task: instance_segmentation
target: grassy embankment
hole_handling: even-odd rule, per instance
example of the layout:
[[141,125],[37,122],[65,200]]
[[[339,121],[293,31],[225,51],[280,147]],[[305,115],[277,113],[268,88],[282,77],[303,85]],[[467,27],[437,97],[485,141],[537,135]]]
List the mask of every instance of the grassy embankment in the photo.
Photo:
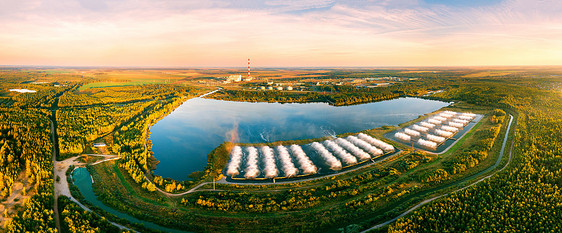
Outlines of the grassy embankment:
[[[180,198],[172,198],[161,196],[157,196],[139,187],[131,180],[127,182],[126,176],[116,176],[118,167],[114,167],[112,173],[95,168],[93,172],[105,182],[96,182],[107,187],[115,187],[120,186],[125,188],[112,190],[113,194],[108,200],[115,199],[119,200],[113,206],[119,209],[131,208],[131,206],[123,206],[121,202],[134,203],[132,206],[137,206],[141,204],[152,207],[143,210],[136,208],[130,212],[139,212],[138,218],[148,218],[141,213],[145,211],[155,211],[149,220],[161,221],[162,219],[172,217],[167,214],[171,211],[183,217],[206,216],[210,215],[217,217],[220,222],[221,216],[225,215],[236,218],[245,218],[253,215],[249,213],[226,213],[222,211],[205,210],[194,206],[190,207],[182,205]],[[399,167],[404,160],[412,160],[415,155],[407,152],[390,161],[386,161],[373,168],[362,169],[332,178],[294,184],[295,185],[255,186],[217,185],[218,189],[228,189],[232,192],[248,192],[267,189],[275,189],[279,192],[288,188],[309,189],[327,187],[326,183],[332,183],[336,180],[344,180],[366,174],[373,170],[379,170]],[[427,170],[439,167],[453,153],[449,152],[438,158],[430,157],[429,163],[423,163],[416,169],[394,176],[377,181],[380,188],[394,185],[396,189],[393,193],[401,193],[419,184],[415,179],[416,171]],[[381,210],[385,206],[396,206],[396,203],[402,203],[403,209],[416,202],[415,194],[432,186],[432,184],[428,184],[416,189],[413,195],[400,195],[396,200],[387,199],[378,205]],[[327,209],[335,208],[351,201],[361,199],[369,194],[365,193],[351,199],[331,201],[310,209],[298,211],[304,214],[317,213]],[[485,164],[494,162],[494,156],[490,156],[472,170],[450,177],[450,183],[468,175],[478,172]],[[485,126],[485,123],[481,123],[466,135],[466,139],[458,143],[458,147],[470,145],[475,139],[471,132]],[[385,129],[370,130],[366,132],[376,136],[392,130],[392,126]],[[286,218],[292,212],[279,213],[280,218]],[[170,225],[180,226],[178,224],[185,226],[186,223],[176,222]],[[371,215],[368,219],[372,220],[378,218]],[[103,188],[97,188],[97,191],[103,193]],[[420,118],[411,122],[411,123],[424,119]],[[383,219],[386,215],[382,214],[379,218]],[[186,195],[187,199],[194,195]],[[119,199],[125,197],[124,201]],[[103,166],[110,166],[109,163]]]

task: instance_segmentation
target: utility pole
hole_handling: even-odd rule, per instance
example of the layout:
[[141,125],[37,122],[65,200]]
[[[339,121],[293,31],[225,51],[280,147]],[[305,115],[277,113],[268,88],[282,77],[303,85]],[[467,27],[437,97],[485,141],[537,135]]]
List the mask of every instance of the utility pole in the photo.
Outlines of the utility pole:
[[250,74],[250,58],[248,58],[248,67],[247,72],[248,70],[247,77],[249,79],[251,75]]

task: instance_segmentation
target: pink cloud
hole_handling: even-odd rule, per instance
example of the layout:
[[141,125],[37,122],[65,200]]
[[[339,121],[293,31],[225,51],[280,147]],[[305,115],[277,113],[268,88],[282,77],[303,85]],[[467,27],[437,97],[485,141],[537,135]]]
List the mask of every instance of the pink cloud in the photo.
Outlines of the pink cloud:
[[[266,4],[260,8],[237,7],[226,1],[216,1],[201,3],[193,1],[137,1],[133,4],[127,0],[91,4],[87,1],[50,0],[21,3],[17,1],[5,0],[1,12],[16,8],[23,10],[0,17],[0,51],[0,64],[88,65],[191,66],[238,66],[248,57],[252,57],[258,66],[361,66],[416,65],[480,65],[555,64],[562,59],[561,54],[550,52],[562,50],[562,17],[559,13],[562,6],[558,1],[543,1],[541,5],[529,0],[512,0],[497,5],[475,8],[458,8],[439,5],[429,7],[420,5],[415,1],[378,1],[361,7],[330,1],[267,2],[276,10],[269,9]],[[296,14],[280,12],[322,8],[323,9]]]

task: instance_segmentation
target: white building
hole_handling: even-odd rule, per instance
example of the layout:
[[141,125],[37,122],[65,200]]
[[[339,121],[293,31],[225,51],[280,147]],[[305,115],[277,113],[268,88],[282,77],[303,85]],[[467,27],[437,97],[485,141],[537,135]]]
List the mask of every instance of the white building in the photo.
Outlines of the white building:
[[234,82],[238,82],[242,81],[242,75],[229,75],[231,76],[227,77],[227,81]]

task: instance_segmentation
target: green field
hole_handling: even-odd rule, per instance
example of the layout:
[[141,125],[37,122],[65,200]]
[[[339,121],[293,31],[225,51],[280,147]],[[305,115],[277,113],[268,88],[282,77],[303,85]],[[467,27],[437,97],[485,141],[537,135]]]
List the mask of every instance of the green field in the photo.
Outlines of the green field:
[[[92,206],[95,214],[81,211],[81,207],[54,197],[53,170],[67,162],[56,161],[95,150],[90,149],[93,142],[106,142],[104,153],[119,155],[121,159],[89,167],[98,199],[115,209],[133,216],[169,227],[196,232],[357,232],[395,218],[424,200],[439,197],[376,232],[558,232],[562,227],[561,162],[562,108],[561,71],[554,69],[517,69],[511,67],[495,72],[501,76],[493,77],[488,69],[453,68],[432,72],[399,69],[391,70],[363,69],[357,71],[357,78],[382,73],[389,76],[400,75],[416,78],[390,86],[369,90],[374,95],[366,95],[365,90],[349,86],[339,90],[336,84],[323,84],[327,96],[332,91],[342,97],[342,103],[361,103],[381,93],[456,102],[448,110],[484,114],[484,118],[448,151],[441,155],[428,154],[384,139],[383,134],[396,129],[396,125],[363,131],[396,146],[404,152],[379,163],[371,164],[349,172],[308,181],[270,185],[213,184],[213,180],[221,177],[221,171],[228,159],[230,144],[226,143],[209,154],[207,167],[191,181],[177,181],[153,175],[151,171],[159,162],[151,154],[150,127],[187,100],[216,87],[195,88],[187,85],[191,77],[211,73],[218,76],[233,70],[67,70],[56,69],[46,75],[45,70],[1,70],[0,74],[2,87],[28,87],[30,82],[40,81],[57,82],[64,86],[34,85],[38,92],[30,94],[9,94],[0,100],[0,195],[3,201],[11,200],[0,220],[6,219],[5,232],[55,231],[59,223],[63,232],[72,230],[98,232],[113,221],[145,233],[150,230],[114,217]],[[279,92],[275,95],[256,98],[236,97],[241,100],[270,102],[282,97],[295,102],[288,93]],[[336,80],[341,76],[354,79],[354,71],[323,70],[322,73]],[[26,180],[29,198],[11,198],[19,192],[15,184]],[[424,119],[430,114],[399,125],[406,126]],[[510,115],[515,116],[510,132],[506,132]],[[90,164],[96,160],[88,157],[80,161]],[[476,185],[462,189],[482,178],[487,178]],[[178,195],[162,194],[156,187]],[[179,195],[199,185],[195,192]],[[290,143],[308,142],[321,139],[307,139]],[[437,90],[444,91],[427,96],[423,94]],[[507,137],[507,146],[503,148],[502,141]],[[314,74],[316,70],[298,72]],[[240,96],[245,92],[231,92]]]
[[96,82],[88,83],[82,86],[77,90],[82,91],[93,88],[117,87],[128,86],[142,85],[153,84],[158,84],[167,83],[167,81],[165,80],[135,80],[137,81],[119,82]]
[[[331,209],[354,209],[363,215],[352,215],[363,221],[374,221],[386,218],[383,214],[368,211],[375,206],[379,209],[389,211],[405,208],[412,205],[413,201],[428,190],[433,190],[436,186],[444,188],[460,182],[463,178],[485,170],[489,165],[494,163],[497,157],[497,149],[493,149],[490,156],[472,169],[445,177],[441,180],[419,181],[420,177],[446,167],[442,164],[452,159],[455,153],[446,153],[440,156],[428,155],[410,150],[404,146],[398,146],[405,151],[392,159],[333,177],[321,178],[316,180],[274,185],[233,185],[221,184],[215,185],[220,192],[198,192],[173,198],[155,194],[141,188],[131,179],[118,178],[114,175],[127,172],[109,172],[105,166],[95,166],[92,170],[96,177],[96,189],[100,197],[109,205],[121,211],[126,211],[141,219],[158,222],[163,219],[174,224],[168,226],[182,226],[179,228],[199,230],[207,228],[211,221],[225,221],[219,217],[223,215],[236,219],[243,225],[245,217],[251,216],[262,224],[262,228],[251,230],[240,225],[235,229],[247,231],[298,231],[305,229],[300,226],[305,223],[329,231],[341,226],[340,223],[324,224],[312,218],[312,216]],[[277,211],[247,208],[252,203],[245,203],[240,198],[245,196],[267,200],[284,200],[290,197],[282,197],[288,192],[297,199],[306,199],[309,192],[318,197],[330,197],[321,201],[294,206],[280,206]],[[237,201],[242,209],[235,212],[214,207],[210,208],[196,204],[202,201],[219,204],[224,196]],[[478,126],[473,128],[467,136],[468,140],[463,140],[456,144],[462,148],[479,142],[479,138],[472,137],[474,131],[492,127],[489,117],[485,117]],[[282,228],[268,223],[270,217],[272,221],[286,222],[295,214],[304,216],[302,220],[293,220]],[[214,217],[196,222],[185,222],[180,219],[210,215]],[[372,135],[381,135],[393,128],[368,130],[366,132],[380,132]],[[225,225],[217,225],[207,229],[213,231],[226,231]],[[375,201],[365,201],[372,199],[371,194],[385,191]],[[344,222],[350,221],[349,216],[333,217]],[[139,213],[151,210],[151,218]],[[489,114],[490,109],[481,109],[478,113]],[[208,183],[202,190],[212,189],[212,185]],[[339,186],[336,191],[330,191],[332,186]],[[130,188],[136,186],[134,193]],[[296,142],[278,142],[283,144]],[[210,157],[224,156],[217,154]],[[212,161],[223,161],[223,158]],[[266,190],[273,193],[262,193]],[[279,143],[269,143],[274,146]],[[263,219],[264,214],[269,217]],[[409,167],[403,166],[410,163]],[[497,144],[494,148],[500,148]],[[112,187],[124,187],[118,189]]]

